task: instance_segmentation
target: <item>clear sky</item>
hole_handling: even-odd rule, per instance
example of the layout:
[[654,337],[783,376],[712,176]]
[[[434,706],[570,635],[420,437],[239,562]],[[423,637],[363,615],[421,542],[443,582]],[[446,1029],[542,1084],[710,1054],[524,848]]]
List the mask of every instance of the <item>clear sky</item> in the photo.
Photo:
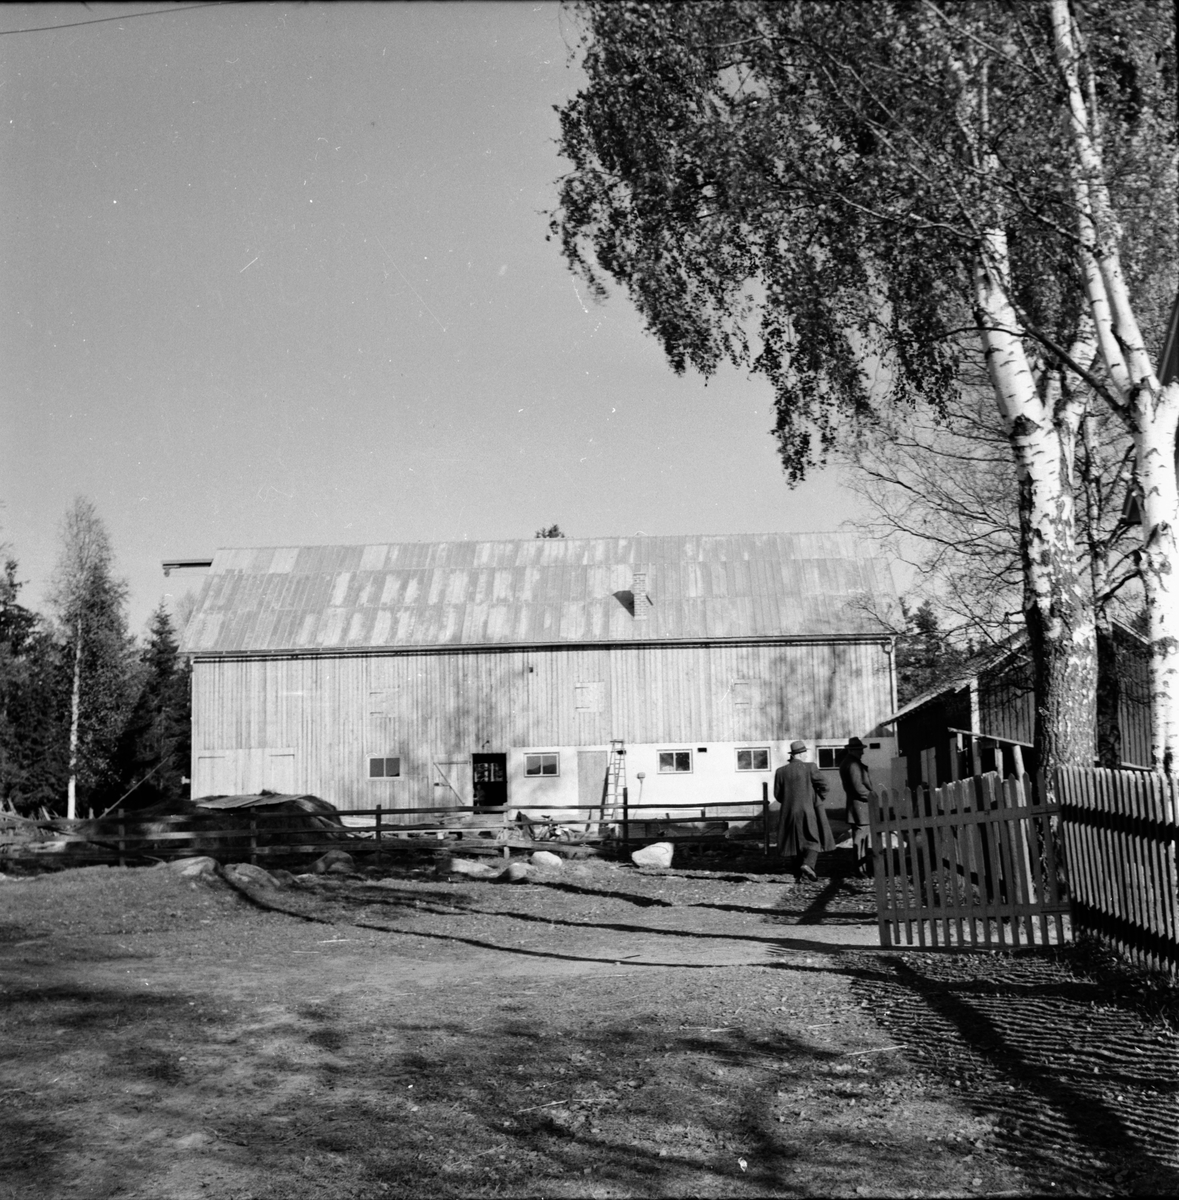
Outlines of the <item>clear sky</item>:
[[111,533],[137,632],[161,597],[180,594],[199,579],[162,576],[161,559],[209,556],[220,546],[523,538],[556,521],[569,536],[830,530],[855,511],[832,471],[791,492],[777,462],[768,389],[730,371],[711,381],[675,377],[620,290],[601,306],[587,298],[545,236],[561,170],[554,109],[579,87],[574,20],[554,3],[231,5],[10,35],[2,31],[145,13],[162,5],[7,5],[0,11],[0,537],[19,561],[25,601],[37,608],[57,551],[57,524],[77,493],[92,498]]

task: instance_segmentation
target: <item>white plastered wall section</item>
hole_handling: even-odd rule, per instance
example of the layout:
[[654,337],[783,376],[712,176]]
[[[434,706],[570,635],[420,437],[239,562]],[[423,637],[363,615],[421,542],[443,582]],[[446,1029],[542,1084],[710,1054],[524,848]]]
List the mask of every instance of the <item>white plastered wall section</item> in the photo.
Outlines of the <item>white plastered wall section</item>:
[[[705,816],[731,820],[747,819],[759,813],[764,786],[771,802],[774,771],[789,760],[789,741],[764,741],[754,742],[626,744],[625,780],[630,805],[656,805],[650,809],[635,809],[634,817],[653,819],[664,816],[700,817],[702,809]],[[562,819],[557,809],[579,805],[578,753],[609,751],[609,744],[598,746],[539,746],[514,749],[508,752],[508,806],[534,818],[549,815]],[[884,786],[888,785],[891,760],[896,751],[894,737],[867,739],[864,761]],[[526,765],[529,754],[558,754],[559,772],[556,776],[527,776]],[[837,768],[822,771],[829,784],[826,808],[840,811],[845,805]],[[768,766],[763,770],[738,769],[738,750],[768,750]],[[819,763],[819,750],[843,751],[847,738],[808,740],[809,761]],[[660,770],[660,753],[687,752],[690,756],[690,771]],[[740,803],[748,807],[740,809],[713,809],[718,803]],[[569,811],[568,820],[578,815]]]

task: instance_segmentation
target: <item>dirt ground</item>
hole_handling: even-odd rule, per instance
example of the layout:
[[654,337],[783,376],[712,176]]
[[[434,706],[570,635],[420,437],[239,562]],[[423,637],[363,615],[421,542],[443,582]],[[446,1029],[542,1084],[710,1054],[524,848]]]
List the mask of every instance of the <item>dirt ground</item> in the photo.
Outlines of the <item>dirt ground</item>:
[[1179,1043],[1174,990],[1078,949],[1017,955],[912,953],[877,949],[870,887],[841,876],[839,854],[822,863],[819,883],[798,885],[760,858],[658,872],[594,860],[513,884],[440,878],[424,858],[369,875],[240,893],[220,878],[189,882],[170,869],[78,869],[0,880],[0,1197],[235,1197],[550,1196],[554,1197],[1123,1195],[1179,1192]]

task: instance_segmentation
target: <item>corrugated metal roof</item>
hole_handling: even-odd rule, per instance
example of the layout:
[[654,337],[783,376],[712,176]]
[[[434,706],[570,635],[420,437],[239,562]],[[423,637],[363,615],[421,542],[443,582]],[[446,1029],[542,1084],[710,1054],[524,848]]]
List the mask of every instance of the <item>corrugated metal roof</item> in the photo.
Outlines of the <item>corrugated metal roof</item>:
[[[887,560],[867,554],[850,534],[812,533],[527,540],[218,550],[183,640],[188,653],[236,653],[552,643],[586,643],[783,636],[878,635],[887,632],[872,613],[896,611],[896,592]],[[635,565],[646,567],[651,604],[646,619],[634,619],[629,596]]]

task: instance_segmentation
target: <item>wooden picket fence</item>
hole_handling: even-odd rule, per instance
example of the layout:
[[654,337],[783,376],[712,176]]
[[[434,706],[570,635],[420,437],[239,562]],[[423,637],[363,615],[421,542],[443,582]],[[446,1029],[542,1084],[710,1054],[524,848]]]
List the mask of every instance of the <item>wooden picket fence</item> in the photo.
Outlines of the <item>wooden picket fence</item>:
[[1075,929],[1090,931],[1109,941],[1124,956],[1152,970],[1179,971],[1179,780],[1150,772],[1067,767],[1058,769],[1054,778],[1056,797],[1059,803]]
[[879,931],[881,946],[1012,948],[1063,943],[1068,902],[1063,898],[1052,825],[1060,805],[1040,803],[1028,777],[1003,779],[993,773],[951,783],[940,788],[882,792],[870,809]]

